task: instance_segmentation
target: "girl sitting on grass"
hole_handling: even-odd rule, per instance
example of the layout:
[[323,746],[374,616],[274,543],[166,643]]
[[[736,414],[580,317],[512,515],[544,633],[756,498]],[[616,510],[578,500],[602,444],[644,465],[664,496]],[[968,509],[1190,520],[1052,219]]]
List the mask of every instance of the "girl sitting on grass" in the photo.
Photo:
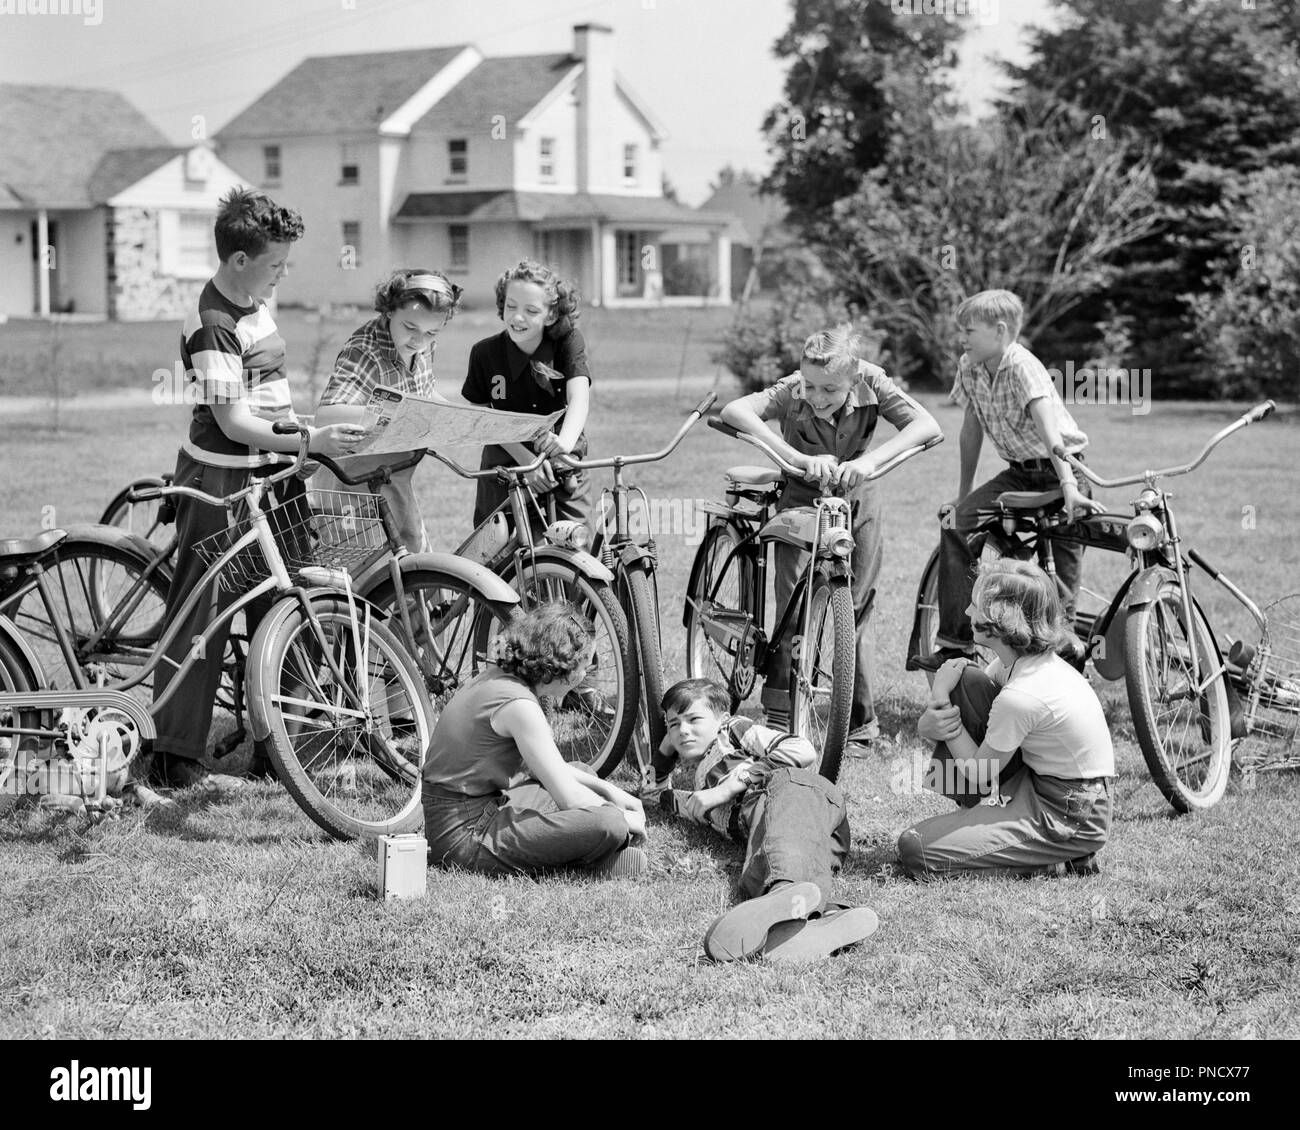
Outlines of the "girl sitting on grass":
[[[594,629],[570,603],[541,604],[507,626],[499,642],[497,660],[459,689],[444,708],[432,735],[423,783],[425,830],[432,861],[486,873],[535,872],[567,866],[582,867],[607,877],[635,877],[646,870],[644,813],[640,800],[562,758],[540,701],[544,696],[559,699],[582,682],[593,655]],[[514,782],[526,770],[524,783]]]
[[1055,652],[1064,634],[1061,605],[1054,582],[1036,564],[1005,559],[984,567],[975,583],[968,611],[976,643],[991,649],[997,657],[986,671],[961,659],[948,660],[935,675],[929,705],[918,722],[918,735],[937,743],[931,768],[939,791],[962,806],[957,812],[928,819],[903,832],[897,844],[901,862],[913,874],[1004,870],[1018,873],[1096,871],[1095,855],[1108,840],[1112,811],[1113,746],[1100,702],[1084,675]]

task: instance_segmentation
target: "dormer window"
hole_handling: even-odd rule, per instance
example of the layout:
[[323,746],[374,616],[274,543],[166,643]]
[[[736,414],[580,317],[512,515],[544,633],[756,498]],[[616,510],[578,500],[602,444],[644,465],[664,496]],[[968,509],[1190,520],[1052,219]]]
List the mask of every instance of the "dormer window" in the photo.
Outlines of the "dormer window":
[[634,144],[626,144],[623,148],[623,177],[626,182],[636,183],[638,177],[638,146]]
[[359,164],[354,154],[350,153],[349,147],[345,145],[341,149],[340,179],[338,183],[342,186],[355,186],[359,184]]
[[468,140],[463,139],[449,139],[448,144],[448,176],[452,179],[465,179],[468,174]]
[[539,141],[539,178],[544,181],[553,181],[556,175],[555,170],[555,149],[556,139],[551,137],[541,137]]
[[267,145],[262,148],[264,166],[263,183],[269,186],[278,185],[281,179],[281,147],[277,145]]

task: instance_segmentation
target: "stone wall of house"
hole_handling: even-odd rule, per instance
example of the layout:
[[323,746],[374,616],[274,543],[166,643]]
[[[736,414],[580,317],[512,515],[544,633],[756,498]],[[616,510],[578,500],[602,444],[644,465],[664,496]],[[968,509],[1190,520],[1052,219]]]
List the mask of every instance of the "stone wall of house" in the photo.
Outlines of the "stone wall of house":
[[149,208],[110,208],[106,225],[109,318],[125,320],[183,319],[187,310],[194,306],[205,283],[204,279],[181,279],[164,275],[160,271],[158,210]]

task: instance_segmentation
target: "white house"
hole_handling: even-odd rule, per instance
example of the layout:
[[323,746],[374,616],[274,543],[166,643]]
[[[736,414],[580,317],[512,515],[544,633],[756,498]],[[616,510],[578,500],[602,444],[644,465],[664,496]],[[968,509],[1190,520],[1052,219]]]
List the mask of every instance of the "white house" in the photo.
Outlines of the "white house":
[[212,231],[218,200],[229,188],[245,182],[206,146],[175,147],[122,96],[112,91],[0,83],[0,313],[10,316],[40,316],[64,312],[130,319],[179,318],[217,266]]
[[308,58],[217,133],[221,157],[304,217],[307,238],[294,248],[289,276],[279,289],[282,303],[368,302],[374,281],[395,265],[442,268],[462,285],[474,304],[489,304],[495,277],[520,257],[539,257],[576,281],[588,303],[608,305],[671,301],[663,297],[660,235],[686,226],[700,231],[711,266],[703,294],[686,300],[730,303],[729,216],[698,211],[663,198],[660,145],[665,130],[614,70],[612,29],[599,24],[575,26],[572,53],[486,58],[473,45]]

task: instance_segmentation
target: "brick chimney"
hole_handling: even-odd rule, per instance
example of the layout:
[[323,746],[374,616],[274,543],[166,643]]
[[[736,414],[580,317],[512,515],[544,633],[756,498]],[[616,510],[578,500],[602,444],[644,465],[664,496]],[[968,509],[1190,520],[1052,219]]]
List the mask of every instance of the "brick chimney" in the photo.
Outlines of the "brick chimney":
[[578,84],[577,140],[577,187],[580,192],[608,192],[622,181],[615,176],[622,171],[617,164],[615,118],[615,80],[613,60],[613,29],[601,23],[575,24],[573,55],[584,64]]

